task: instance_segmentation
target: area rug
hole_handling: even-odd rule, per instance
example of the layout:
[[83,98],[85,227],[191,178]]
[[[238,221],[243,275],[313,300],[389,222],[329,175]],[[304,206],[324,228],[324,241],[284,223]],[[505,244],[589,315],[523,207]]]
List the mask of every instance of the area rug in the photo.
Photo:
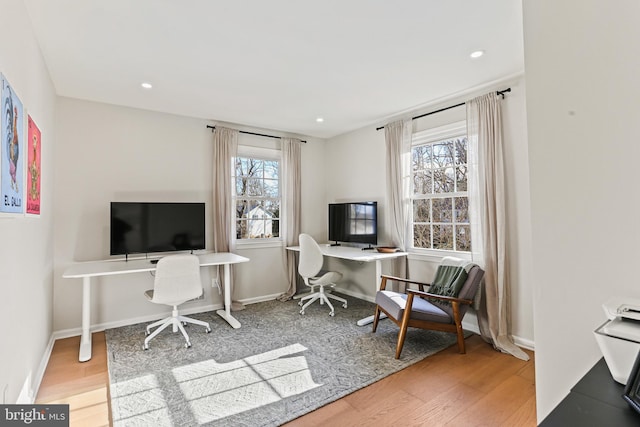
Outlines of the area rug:
[[186,327],[193,347],[186,349],[181,333],[171,333],[170,327],[151,341],[149,350],[142,350],[146,323],[106,330],[112,418],[115,426],[278,426],[375,382],[455,343],[455,334],[409,329],[400,361],[394,358],[398,327],[387,319],[381,321],[375,334],[371,333],[371,325],[357,326],[355,321],[374,313],[375,304],[346,296],[349,308],[335,304],[335,317],[330,317],[326,306],[314,303],[300,316],[297,301],[272,301],[248,305],[245,310],[232,313],[242,325],[240,329],[233,329],[213,311],[190,316],[209,322],[213,332],[206,334],[204,328],[193,325]]

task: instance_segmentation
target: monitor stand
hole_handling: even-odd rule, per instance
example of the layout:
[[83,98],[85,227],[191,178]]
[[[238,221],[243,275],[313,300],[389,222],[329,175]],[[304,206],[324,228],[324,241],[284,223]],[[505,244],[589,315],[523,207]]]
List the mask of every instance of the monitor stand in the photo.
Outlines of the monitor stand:
[[341,246],[339,242],[338,241],[334,241],[336,242],[330,244],[330,246]]
[[363,252],[365,250],[373,250],[376,248],[372,246],[371,245],[370,243],[368,247],[364,247],[362,248]]

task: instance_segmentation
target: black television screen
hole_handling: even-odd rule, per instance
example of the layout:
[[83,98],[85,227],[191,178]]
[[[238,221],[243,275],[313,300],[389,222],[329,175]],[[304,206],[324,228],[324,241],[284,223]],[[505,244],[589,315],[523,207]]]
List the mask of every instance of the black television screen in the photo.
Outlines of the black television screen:
[[328,215],[329,219],[329,240],[336,242],[361,243],[373,245],[377,245],[377,202],[371,201],[366,202],[361,202],[339,203],[329,204],[329,211]]
[[143,253],[196,250],[205,248],[205,203],[138,202],[111,202],[110,217],[110,254],[115,255]]

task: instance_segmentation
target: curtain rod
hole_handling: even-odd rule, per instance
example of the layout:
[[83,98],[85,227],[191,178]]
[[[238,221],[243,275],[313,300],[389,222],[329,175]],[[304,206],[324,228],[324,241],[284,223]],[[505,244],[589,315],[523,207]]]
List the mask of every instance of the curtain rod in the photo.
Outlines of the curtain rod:
[[[278,139],[282,139],[282,137],[278,136],[264,134],[245,131],[239,130],[238,132],[240,133],[258,136],[271,138]],[[217,127],[209,125],[208,125],[206,127],[211,129],[213,130]],[[307,142],[308,141],[302,140],[301,141],[301,142],[306,144]]]
[[[412,120],[418,119],[423,117],[444,111],[461,106],[465,105],[465,102],[463,102],[458,104],[440,109],[435,111],[430,112],[420,115],[413,117],[412,116]],[[499,91],[496,92],[497,96],[502,96],[503,100],[505,96],[504,94],[508,92],[511,92],[511,88],[507,88],[507,89]],[[376,130],[379,130],[384,129],[385,126],[380,126],[382,127],[377,127]]]

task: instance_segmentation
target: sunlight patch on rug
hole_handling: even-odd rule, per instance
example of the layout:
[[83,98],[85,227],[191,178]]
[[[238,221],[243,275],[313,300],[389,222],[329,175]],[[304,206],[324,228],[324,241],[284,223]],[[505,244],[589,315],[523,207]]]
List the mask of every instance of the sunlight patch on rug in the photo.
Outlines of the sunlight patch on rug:
[[304,355],[295,355],[308,349],[299,343],[276,350],[267,352],[240,360],[224,363],[209,360],[173,369],[173,375],[186,399],[189,403],[195,419],[201,424],[216,420],[273,403],[285,398],[300,394],[320,386],[314,382]]

